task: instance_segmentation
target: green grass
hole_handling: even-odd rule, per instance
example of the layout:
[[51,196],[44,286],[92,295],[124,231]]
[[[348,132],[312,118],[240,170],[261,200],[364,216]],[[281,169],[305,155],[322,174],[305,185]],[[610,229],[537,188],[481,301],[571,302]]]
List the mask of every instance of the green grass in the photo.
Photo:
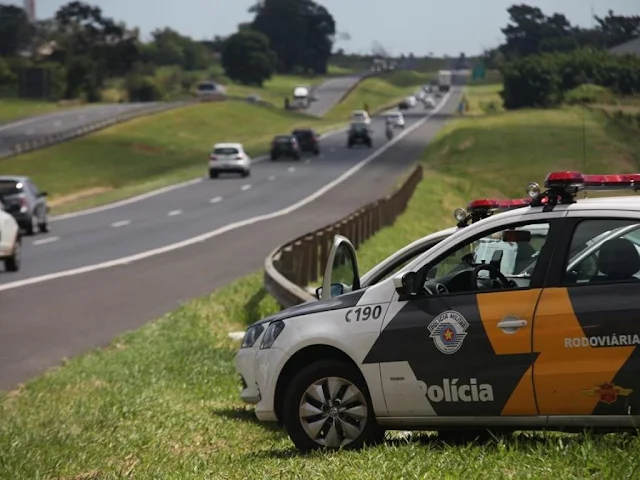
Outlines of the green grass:
[[[384,445],[357,452],[318,453],[310,456],[298,456],[283,430],[255,422],[252,410],[240,403],[233,359],[237,346],[227,335],[278,309],[263,289],[261,273],[252,274],[204,298],[188,302],[176,311],[140,329],[117,338],[109,347],[80,356],[0,397],[0,478],[49,478],[72,479],[123,478],[239,479],[254,478],[318,479],[335,477],[359,479],[444,478],[541,479],[572,478],[637,478],[640,439],[624,435],[601,436],[530,433],[448,444],[427,433],[405,439],[393,434]],[[426,150],[422,160],[429,171],[394,228],[385,229],[362,246],[359,255],[363,271],[396,249],[425,234],[453,224],[452,211],[478,195],[520,196],[528,180],[541,180],[549,169],[581,167],[581,116],[573,109],[500,113],[484,117],[464,118],[451,123]],[[586,126],[589,142],[588,170],[602,172],[634,169],[638,160],[633,153],[638,141],[610,128],[601,115],[589,114]]]
[[623,436],[589,437],[547,434],[522,434],[449,445],[426,433],[406,439],[392,433],[385,445],[356,452],[319,453],[305,457],[297,454],[285,433],[272,425],[260,424],[238,398],[239,388],[232,361],[238,345],[227,338],[227,332],[239,330],[258,318],[276,311],[276,306],[261,287],[262,274],[253,274],[202,299],[192,301],[173,313],[135,332],[118,337],[109,347],[78,357],[0,398],[0,478],[110,479],[115,478],[245,479],[250,478],[317,479],[337,477],[351,479],[452,478],[631,478],[640,441]]
[[34,100],[11,98],[0,98],[0,124],[11,122],[23,118],[45,114],[55,112],[68,107],[59,105],[55,102],[51,102]]
[[[50,204],[54,214],[80,210],[126,198],[174,183],[202,176],[206,170],[206,157],[213,143],[227,141],[242,142],[253,157],[266,153],[272,135],[290,131],[295,127],[311,127],[321,131],[334,128],[347,120],[350,111],[359,107],[354,103],[362,100],[361,88],[372,110],[380,109],[395,95],[400,98],[412,80],[418,85],[423,76],[398,75],[383,79],[366,79],[338,108],[338,113],[331,111],[323,120],[302,114],[261,107],[242,102],[204,103],[133,120],[59,145],[2,160],[3,174],[23,174],[32,176],[35,182],[50,194]],[[301,79],[278,77],[267,87],[274,97],[290,88]],[[366,92],[376,91],[381,86],[382,95],[372,95]]]

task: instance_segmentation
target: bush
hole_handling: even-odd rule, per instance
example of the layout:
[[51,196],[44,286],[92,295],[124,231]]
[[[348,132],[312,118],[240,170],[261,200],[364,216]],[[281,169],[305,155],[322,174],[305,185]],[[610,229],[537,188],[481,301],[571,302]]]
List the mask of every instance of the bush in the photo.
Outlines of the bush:
[[597,85],[589,84],[583,84],[567,92],[564,96],[564,102],[570,105],[580,104],[611,103],[615,102],[615,97],[611,91],[608,88]]
[[1,58],[0,59],[0,95],[9,96],[13,96],[17,95],[18,91],[18,79],[17,75],[13,72],[8,62]]
[[[606,51],[591,49],[583,49],[567,53],[550,53],[525,57],[505,64],[501,68],[504,88],[502,94],[505,108],[512,109],[531,107],[551,107],[559,105],[571,91],[584,84],[590,84],[608,89],[611,94],[624,95],[631,95],[640,91],[640,58],[633,55],[616,55]],[[570,97],[574,102],[577,94],[573,93]]]
[[150,102],[163,100],[164,96],[163,93],[156,82],[152,77],[133,74],[126,79],[126,91],[130,102]]

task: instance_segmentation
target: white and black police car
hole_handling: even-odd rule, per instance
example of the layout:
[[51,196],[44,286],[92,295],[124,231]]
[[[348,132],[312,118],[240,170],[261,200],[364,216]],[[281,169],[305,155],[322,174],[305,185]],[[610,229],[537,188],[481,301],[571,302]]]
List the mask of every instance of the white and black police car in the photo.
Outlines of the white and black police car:
[[584,175],[578,172],[555,172],[547,175],[544,192],[535,183],[528,186],[529,197],[515,200],[481,199],[454,213],[459,224],[420,254],[365,287],[359,276],[355,251],[348,241],[339,237],[332,248],[318,300],[291,308],[249,327],[237,358],[252,357],[257,419],[282,422],[295,445],[301,452],[321,448],[355,448],[382,440],[385,430],[444,430],[452,428],[569,429],[634,429],[640,420],[640,254],[640,198],[634,196],[576,199],[581,191],[640,189],[640,174]]

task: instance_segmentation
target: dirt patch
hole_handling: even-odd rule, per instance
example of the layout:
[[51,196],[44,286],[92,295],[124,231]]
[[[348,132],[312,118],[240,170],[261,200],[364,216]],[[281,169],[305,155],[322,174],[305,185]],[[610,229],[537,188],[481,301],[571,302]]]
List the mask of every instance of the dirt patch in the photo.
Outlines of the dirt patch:
[[141,143],[134,143],[132,146],[132,150],[137,153],[160,153],[165,152],[163,148],[150,145]]
[[81,190],[73,194],[57,197],[47,202],[50,207],[56,207],[82,199],[111,191],[114,188],[110,187],[95,187],[92,188]]

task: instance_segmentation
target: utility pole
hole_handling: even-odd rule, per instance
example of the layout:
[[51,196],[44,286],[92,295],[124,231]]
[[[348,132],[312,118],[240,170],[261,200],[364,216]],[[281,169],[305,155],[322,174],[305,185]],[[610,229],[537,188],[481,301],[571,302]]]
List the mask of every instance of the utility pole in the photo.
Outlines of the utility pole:
[[25,12],[26,12],[30,22],[35,24],[36,16],[36,0],[24,0],[23,3]]

